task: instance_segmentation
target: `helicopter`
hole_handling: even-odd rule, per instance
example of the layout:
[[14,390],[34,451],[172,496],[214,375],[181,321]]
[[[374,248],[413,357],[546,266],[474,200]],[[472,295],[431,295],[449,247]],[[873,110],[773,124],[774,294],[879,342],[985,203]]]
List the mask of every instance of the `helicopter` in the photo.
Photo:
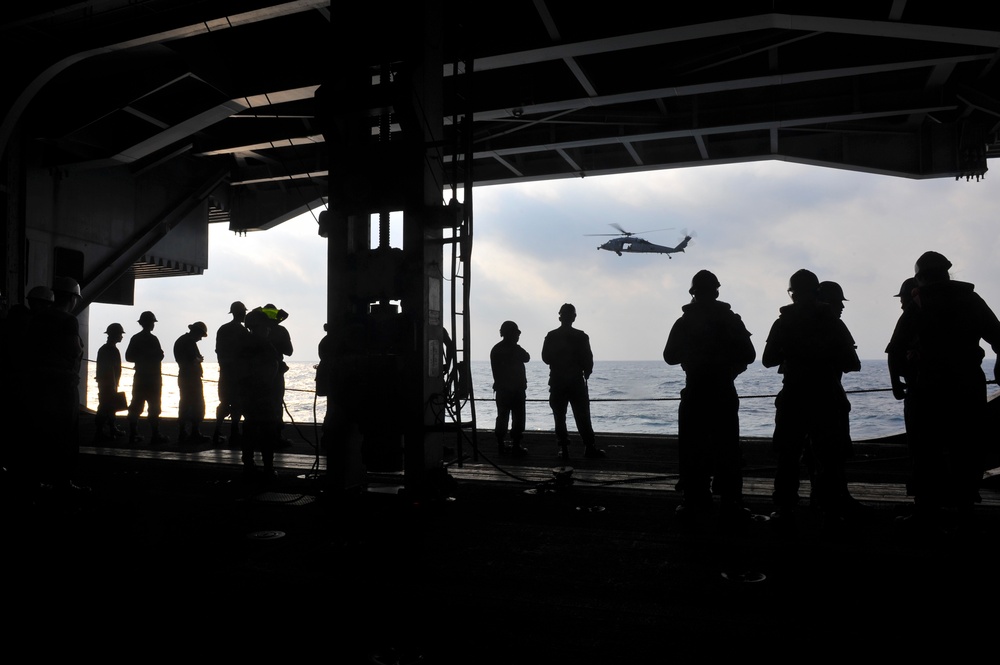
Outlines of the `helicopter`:
[[632,253],[654,253],[667,254],[671,258],[670,254],[678,252],[684,252],[692,238],[691,235],[686,234],[682,241],[675,247],[669,247],[652,243],[640,237],[635,233],[627,231],[617,224],[613,223],[609,225],[618,230],[620,234],[588,234],[592,235],[618,235],[613,239],[608,241],[596,248],[615,252],[618,256],[622,256],[623,252]]

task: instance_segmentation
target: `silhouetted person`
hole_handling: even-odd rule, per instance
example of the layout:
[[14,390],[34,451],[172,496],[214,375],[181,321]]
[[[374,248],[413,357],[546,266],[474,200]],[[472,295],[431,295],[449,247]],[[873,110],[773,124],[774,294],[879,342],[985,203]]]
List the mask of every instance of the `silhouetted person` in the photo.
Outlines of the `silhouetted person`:
[[[846,298],[840,284],[832,281],[824,281],[819,283],[817,292],[819,301],[826,304],[835,312],[838,319],[842,318],[845,307]],[[841,389],[844,394],[840,404],[844,407],[839,413],[839,422],[837,428],[840,439],[844,449],[845,459],[853,458],[853,443],[850,432],[850,417],[851,405],[846,393],[843,389],[841,373]],[[841,510],[855,513],[863,508],[861,504],[848,494],[842,501],[842,506]],[[811,452],[811,447],[807,447],[807,451]],[[809,465],[813,467],[811,459]]]
[[217,331],[215,348],[219,365],[219,375],[218,388],[219,404],[216,411],[216,422],[212,440],[217,446],[226,439],[222,434],[222,424],[227,417],[231,418],[230,437],[235,440],[239,436],[242,411],[239,401],[239,388],[238,384],[240,353],[249,333],[243,324],[248,309],[240,300],[232,303],[229,312],[233,319],[222,325]]
[[817,297],[819,301],[829,306],[834,311],[838,318],[842,318],[845,307],[844,303],[847,301],[842,288],[837,282],[829,281],[823,281],[819,283],[817,290]]
[[530,361],[530,354],[518,344],[521,332],[514,321],[504,321],[500,328],[501,341],[493,346],[490,356],[497,413],[494,432],[497,441],[499,454],[505,454],[505,441],[510,420],[511,453],[520,457],[527,452],[521,445],[526,419],[526,390],[527,386],[525,364]]
[[374,380],[367,362],[367,336],[364,322],[355,320],[340,328],[338,336],[331,333],[328,325],[324,324],[325,334],[318,346],[319,362],[316,377],[317,396],[327,397],[327,408],[322,427],[322,445],[327,457],[327,480],[332,491],[339,492],[345,489],[347,480],[346,471],[351,442],[356,428],[361,436],[365,435],[368,425],[375,416],[370,412],[378,407],[369,383]]
[[123,340],[124,330],[120,323],[112,323],[106,328],[107,342],[99,348],[96,361],[96,380],[98,388],[98,404],[95,415],[95,441],[104,441],[123,437],[126,432],[116,425],[116,412],[125,408],[119,401],[119,386],[122,373],[122,361],[121,354],[117,346]]
[[[33,398],[27,388],[38,378],[34,371],[34,361],[28,349],[30,322],[34,316],[54,304],[54,295],[51,288],[44,286],[36,286],[28,291],[25,304],[15,303],[8,309],[3,328],[3,376],[4,398],[2,402],[6,423],[21,422],[32,407]],[[17,469],[26,470],[30,468],[29,457],[31,450],[15,443],[11,437],[3,437],[3,465],[13,472]]]
[[550,368],[549,385],[550,393],[549,402],[555,422],[555,431],[562,459],[568,459],[568,434],[566,422],[567,406],[571,406],[579,434],[585,445],[585,457],[592,458],[606,457],[606,453],[596,447],[594,433],[591,422],[589,393],[587,382],[593,370],[594,362],[588,335],[582,331],[571,327],[577,317],[575,307],[567,302],[559,310],[560,327],[547,333],[543,345],[541,358]]
[[686,377],[678,412],[679,485],[684,497],[679,514],[690,515],[709,510],[713,502],[713,491],[721,497],[720,519],[734,521],[750,517],[743,505],[742,490],[742,457],[739,441],[739,399],[733,382],[756,358],[756,353],[745,325],[729,304],[718,300],[720,283],[712,272],[703,269],[694,275],[689,291],[693,301],[682,307],[683,315],[673,324],[663,351],[663,359],[670,365],[680,364]]
[[[904,426],[906,433],[907,446],[910,452],[911,466],[916,460],[914,447],[916,434],[912,425],[912,407],[911,402],[907,397],[906,386],[908,382],[909,366],[913,359],[914,348],[902,348],[898,344],[894,347],[891,341],[885,351],[887,355],[887,362],[893,397],[897,400],[903,401]],[[905,311],[913,301],[913,295],[917,288],[916,278],[910,277],[903,281],[895,297],[899,298],[901,310]],[[908,484],[908,494],[912,496],[913,486],[913,476]]]
[[43,482],[52,485],[58,494],[80,489],[71,480],[79,453],[79,384],[83,347],[78,321],[74,313],[81,300],[80,286],[72,278],[56,277],[53,284],[54,303],[32,315],[27,333],[27,348],[34,365],[29,381],[29,395],[34,402],[33,415],[41,430],[37,440],[36,473]]
[[[284,428],[282,407],[284,403],[285,385],[285,374],[289,368],[283,359],[293,354],[293,346],[287,329],[280,324],[288,318],[288,313],[282,309],[278,309],[275,305],[268,303],[261,309],[267,316],[270,329],[267,339],[280,355],[279,367],[280,398],[277,404],[277,419],[279,423],[279,430]],[[287,447],[291,445],[290,441],[279,436],[277,445],[281,447]]]
[[240,398],[245,418],[244,432],[241,440],[242,458],[245,476],[252,478],[260,471],[255,462],[255,450],[260,452],[263,469],[263,479],[267,481],[276,478],[273,461],[280,434],[281,373],[281,355],[268,340],[272,327],[266,314],[258,308],[247,314],[245,322],[250,334],[241,352],[241,363]]
[[845,473],[846,451],[843,439],[843,420],[850,407],[841,383],[842,374],[861,369],[853,338],[836,311],[818,299],[818,280],[813,272],[803,269],[793,274],[788,285],[793,304],[781,307],[779,317],[771,327],[762,356],[764,367],[778,367],[783,377],[782,388],[775,401],[775,425],[773,444],[777,459],[773,498],[778,519],[791,517],[798,502],[799,469],[804,447],[808,446],[808,459],[813,466],[812,499],[814,507],[827,517],[836,520],[852,517],[858,505],[848,493]]
[[[206,409],[203,385],[203,359],[197,343],[207,336],[207,325],[199,321],[188,326],[189,331],[176,340],[173,348],[174,358],[178,365],[178,387],[179,393],[178,416],[179,433],[178,440],[182,442],[201,443],[207,442],[211,439],[200,431],[204,420]],[[189,423],[191,427],[190,433],[186,430]]]
[[[912,437],[914,514],[909,519],[919,525],[948,528],[967,519],[974,504],[980,500],[978,490],[983,475],[985,450],[998,444],[996,429],[987,430],[985,376],[982,365],[985,354],[980,345],[981,339],[990,344],[994,353],[1000,352],[1000,323],[996,315],[975,291],[972,284],[951,280],[948,272],[952,265],[942,254],[931,251],[920,256],[914,267],[918,286],[913,302],[906,307],[897,323],[888,348],[890,356],[907,357],[905,395],[911,406]],[[993,373],[997,377],[998,368],[995,363]]]
[[910,303],[913,302],[915,292],[918,287],[916,278],[910,277],[903,281],[897,294],[894,296],[900,299],[900,308],[905,311]]
[[[894,349],[890,346],[886,349],[889,372],[893,395],[897,400],[905,400],[906,394],[906,385],[907,367],[912,360],[913,348],[898,348]],[[904,312],[914,300],[914,293],[917,289],[917,280],[911,277],[903,281],[898,292],[895,296],[900,299],[900,307]],[[906,409],[904,401],[904,421],[906,418]]]
[[149,311],[143,311],[138,321],[142,330],[131,337],[125,353],[125,360],[134,364],[134,373],[132,389],[132,399],[129,406],[128,415],[130,443],[138,443],[144,439],[138,432],[138,420],[145,407],[151,430],[151,444],[166,443],[169,439],[159,432],[159,417],[161,412],[162,384],[161,365],[164,355],[158,339],[152,332],[157,321],[155,315]]
[[30,311],[36,313],[53,305],[55,301],[54,291],[51,288],[43,286],[36,286],[29,291],[26,298]]

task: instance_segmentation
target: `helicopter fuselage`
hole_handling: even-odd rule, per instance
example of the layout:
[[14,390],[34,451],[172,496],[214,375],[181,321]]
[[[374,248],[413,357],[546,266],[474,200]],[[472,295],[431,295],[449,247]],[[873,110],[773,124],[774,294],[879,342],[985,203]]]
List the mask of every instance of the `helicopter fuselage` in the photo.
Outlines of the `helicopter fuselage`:
[[601,249],[614,252],[620,256],[624,253],[650,253],[669,254],[679,252],[684,252],[687,245],[690,240],[690,236],[686,236],[680,244],[675,247],[669,247],[652,243],[644,239],[636,237],[627,237],[615,238],[606,242],[598,247],[599,251]]

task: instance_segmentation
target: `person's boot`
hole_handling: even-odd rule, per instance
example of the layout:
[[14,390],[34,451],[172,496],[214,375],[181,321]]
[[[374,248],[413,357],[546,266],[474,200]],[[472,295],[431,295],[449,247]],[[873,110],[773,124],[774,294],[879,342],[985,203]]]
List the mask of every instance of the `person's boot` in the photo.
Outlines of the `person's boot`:
[[528,451],[523,447],[521,445],[519,441],[512,442],[512,445],[510,451],[512,456],[517,457],[522,457],[526,455]]
[[226,443],[226,437],[222,434],[221,430],[221,426],[217,423],[213,432],[212,439],[212,444],[216,446]]
[[142,436],[138,433],[138,429],[137,422],[129,421],[129,442],[133,444],[140,443],[144,440]]
[[159,431],[158,425],[152,427],[151,436],[150,442],[154,444],[163,444],[169,442],[169,438],[165,435],[161,435]]
[[199,427],[196,424],[192,429],[192,430],[187,440],[191,443],[202,444],[209,442],[212,439],[206,435],[202,434]]

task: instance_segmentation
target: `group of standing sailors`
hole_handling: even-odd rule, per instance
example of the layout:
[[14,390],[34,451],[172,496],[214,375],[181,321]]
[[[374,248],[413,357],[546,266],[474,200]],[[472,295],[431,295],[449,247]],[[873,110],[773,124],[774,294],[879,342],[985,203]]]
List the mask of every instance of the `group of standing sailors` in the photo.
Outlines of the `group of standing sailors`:
[[[10,418],[29,419],[42,429],[37,445],[25,446],[8,442],[3,447],[3,467],[16,485],[33,495],[38,489],[50,489],[60,496],[87,490],[72,481],[80,446],[79,428],[80,374],[84,348],[75,311],[82,299],[79,284],[71,278],[57,277],[51,287],[37,286],[28,291],[26,303],[12,306],[2,319],[4,405]],[[229,307],[232,320],[218,328],[215,348],[220,363],[219,400],[212,437],[202,431],[206,414],[200,341],[208,336],[207,324],[196,320],[172,345],[177,366],[179,442],[223,444],[225,420],[229,419],[229,437],[240,444],[245,473],[268,480],[274,477],[274,450],[289,444],[281,435],[284,388],[285,358],[294,352],[287,329],[281,325],[288,313],[270,304],[250,310],[238,300]],[[119,390],[122,374],[122,355],[118,348],[127,333],[121,323],[112,323],[106,328],[107,341],[98,351],[96,366],[98,404],[95,415],[95,443],[127,438],[131,445],[145,440],[138,427],[141,414],[146,411],[151,444],[168,443],[160,427],[163,348],[153,331],[158,320],[153,312],[144,311],[138,319],[140,330],[130,337],[123,359],[135,366],[130,398]],[[127,431],[118,426],[117,413],[126,412]],[[256,465],[255,453],[259,454],[263,469]]]
[[[293,348],[287,329],[281,325],[288,313],[270,304],[250,310],[239,300],[230,305],[231,320],[218,328],[215,349],[219,363],[218,404],[215,416],[215,428],[211,437],[202,432],[206,411],[203,382],[203,356],[197,344],[209,334],[205,322],[196,321],[174,342],[173,351],[177,365],[179,441],[200,444],[211,442],[217,445],[227,440],[223,433],[225,420],[229,418],[229,438],[241,443],[243,466],[248,475],[256,473],[255,451],[260,453],[263,475],[268,479],[275,475],[273,460],[275,449],[287,444],[281,436],[283,399],[285,390],[284,375],[288,368],[283,359],[292,354]],[[139,432],[139,418],[145,409],[150,429],[150,443],[159,444],[169,441],[160,431],[163,349],[153,332],[157,320],[153,312],[147,311],[139,316],[140,331],[131,337],[125,352],[125,360],[134,364],[132,395],[127,405],[128,435],[130,444],[140,443],[144,438]],[[98,351],[97,365],[98,397],[96,439],[121,438],[126,433],[117,427],[115,413],[123,410],[125,399],[119,388],[121,357],[116,345],[124,338],[121,324],[113,323],[107,327],[108,342]]]
[[[925,252],[916,262],[914,276],[904,281],[898,294],[903,310],[886,350],[894,398],[902,400],[912,467],[913,512],[899,520],[921,527],[949,529],[962,523],[980,498],[978,491],[989,446],[1000,447],[997,432],[986,428],[986,397],[981,339],[1000,355],[1000,321],[970,284],[949,279],[950,262],[938,252]],[[782,387],[775,400],[773,519],[779,524],[792,524],[800,501],[800,471],[804,465],[810,481],[809,507],[834,523],[864,518],[869,509],[849,494],[845,465],[853,454],[849,420],[851,406],[842,384],[842,374],[861,370],[855,342],[841,317],[846,299],[839,283],[819,280],[813,272],[801,268],[790,277],[788,288],[791,304],[781,307],[765,342],[761,363],[782,375]],[[689,292],[692,299],[671,329],[662,355],[668,365],[680,365],[686,377],[678,414],[680,517],[697,517],[714,510],[714,496],[720,497],[719,520],[736,524],[752,517],[743,502],[742,455],[739,440],[739,401],[734,381],[757,357],[741,317],[719,298],[720,281],[707,269],[694,274]],[[571,404],[587,457],[604,457],[604,452],[595,447],[586,382],[594,368],[588,335],[571,327],[577,312],[568,303],[559,310],[561,326],[547,335],[541,357],[550,368],[550,400],[560,458],[569,459],[565,407]],[[500,454],[524,455],[527,353],[518,343],[521,334],[515,321],[505,321],[491,355],[498,414],[494,430]],[[509,420],[510,448],[506,447]]]

